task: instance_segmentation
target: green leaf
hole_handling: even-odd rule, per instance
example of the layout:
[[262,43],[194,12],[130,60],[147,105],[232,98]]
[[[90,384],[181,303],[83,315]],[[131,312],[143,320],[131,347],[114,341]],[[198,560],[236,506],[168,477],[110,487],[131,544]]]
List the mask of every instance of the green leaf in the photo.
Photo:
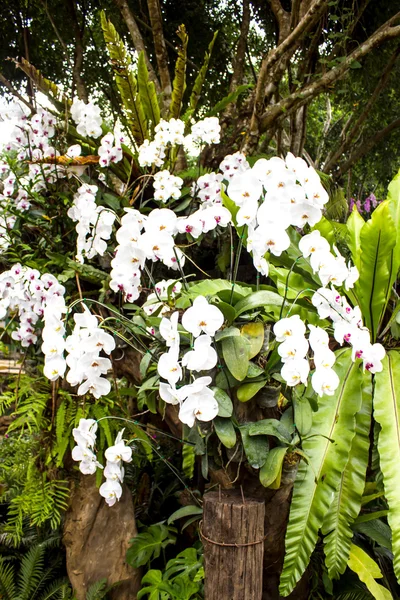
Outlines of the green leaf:
[[230,417],[233,412],[233,406],[232,401],[228,394],[224,390],[216,387],[211,388],[214,393],[214,396],[217,402],[219,407],[218,414],[219,417]]
[[216,417],[213,421],[216,433],[219,439],[225,447],[229,448],[233,448],[236,444],[237,439],[236,436],[236,432],[231,420],[226,418]]
[[388,522],[392,531],[392,542],[394,558],[393,565],[396,578],[400,581],[400,472],[399,468],[400,458],[400,352],[392,350],[388,352],[383,362],[383,371],[375,374],[374,405],[374,417],[381,427],[378,440],[378,448],[380,460],[380,466],[383,476],[385,495],[389,507]]
[[126,561],[132,566],[136,568],[143,565],[160,556],[161,550],[166,548],[170,544],[175,544],[176,540],[176,528],[160,523],[149,526],[145,532],[140,532],[136,537],[132,539],[126,555]]
[[240,336],[240,330],[236,327],[227,327],[216,333],[215,337],[215,341],[220,341],[226,338],[237,336]]
[[306,436],[310,432],[312,425],[313,416],[312,415],[312,409],[309,400],[305,397],[300,397],[293,395],[294,418],[296,425],[296,427],[301,436]]
[[240,333],[247,341],[249,345],[249,353],[248,358],[250,359],[255,357],[261,351],[264,341],[264,324],[261,322],[254,322],[246,324],[241,328]]
[[247,376],[247,378],[253,378],[258,377],[265,374],[265,370],[261,367],[254,363],[250,361]]
[[113,24],[107,20],[104,11],[100,12],[102,30],[113,69],[117,87],[121,97],[124,112],[128,123],[136,142],[140,145],[148,136],[148,131],[146,117],[137,87],[137,83],[131,69],[131,59],[124,45]]
[[203,509],[196,505],[188,505],[183,507],[182,507],[174,512],[170,516],[167,521],[168,525],[181,518],[189,516],[198,515],[203,515]]
[[248,463],[254,468],[260,468],[264,465],[268,455],[269,449],[268,437],[264,435],[252,436],[249,435],[249,430],[253,423],[247,423],[239,427],[242,438],[243,445]]
[[275,437],[287,445],[291,443],[292,438],[289,432],[283,424],[279,420],[275,419],[264,419],[250,425],[249,430],[249,435],[270,435]]
[[[295,270],[291,271],[288,269],[276,267],[270,263],[269,276],[277,286],[278,291],[280,295],[289,299],[300,298],[306,296],[311,296],[313,293],[313,289],[317,289],[318,287],[316,283],[312,284],[308,281],[300,274],[295,272]],[[306,290],[300,294],[299,294],[302,290]]]
[[192,479],[194,474],[195,460],[196,457],[195,448],[191,445],[183,443],[182,450],[182,471],[184,475],[190,479]]
[[356,61],[352,61],[350,64],[350,68],[353,69],[357,69],[362,68],[362,66],[360,62]]
[[218,30],[214,34],[212,39],[205,54],[203,64],[195,80],[190,97],[189,102],[189,108],[184,115],[183,120],[185,121],[193,116],[196,110],[197,106],[200,96],[203,85],[205,80],[213,48],[218,34]]
[[236,317],[240,316],[242,313],[262,307],[265,312],[275,311],[275,314],[278,310],[278,315],[284,299],[277,293],[265,290],[262,290],[254,293],[241,300],[235,305]]
[[354,288],[360,302],[360,306],[365,320],[365,325],[370,329],[373,341],[375,339],[390,295],[393,278],[393,253],[396,242],[396,230],[390,213],[388,200],[380,204],[372,214],[372,218],[366,222],[360,233],[360,242],[361,260],[360,277]]
[[235,90],[225,97],[214,106],[205,116],[207,117],[214,116],[225,109],[230,103],[236,102],[239,96],[248,90],[254,87],[252,84],[243,84],[239,86]]
[[382,511],[377,511],[370,513],[366,513],[359,515],[355,521],[355,524],[363,523],[383,517],[387,517],[387,516],[389,512],[388,510],[380,510]]
[[[231,293],[232,285],[229,281],[222,279],[217,279],[209,280],[205,279],[199,282],[189,284],[189,293],[190,297],[194,298],[200,295],[207,296],[216,296],[220,292],[225,290]],[[248,287],[244,287],[243,285],[236,283],[235,286],[235,293],[240,297],[244,297],[252,293],[252,289]]]
[[149,80],[149,76],[143,51],[140,51],[138,59],[138,67],[137,76],[139,93],[142,105],[148,122],[151,122],[153,130],[160,120],[160,109],[157,98],[157,95],[154,82]]
[[270,450],[266,461],[260,470],[259,476],[261,484],[265,487],[271,487],[277,490],[280,486],[280,482],[282,470],[283,462],[287,451],[287,447],[278,446]]
[[376,562],[365,552],[359,547],[353,544],[351,544],[350,557],[347,565],[356,573],[361,581],[365,584],[376,600],[394,600],[389,590],[379,584],[374,580],[377,578],[382,578],[382,574]]
[[247,402],[257,394],[266,384],[266,379],[261,381],[246,383],[240,386],[237,391],[237,397],[240,402]]
[[348,236],[347,240],[348,246],[351,252],[353,264],[354,264],[360,272],[361,269],[361,262],[360,251],[361,239],[360,239],[362,227],[366,224],[363,218],[358,211],[357,206],[354,204],[352,212],[347,221]]
[[303,451],[308,459],[308,464],[300,462],[298,475],[294,486],[289,519],[286,535],[286,553],[280,586],[281,595],[286,596],[290,594],[306,569],[318,538],[318,532],[328,511],[334,495],[340,483],[342,472],[347,462],[355,429],[355,414],[360,410],[362,399],[362,373],[359,364],[353,363],[350,350],[338,351],[335,370],[339,377],[340,385],[333,396],[324,396],[318,400],[318,410],[313,416],[313,425],[309,436],[303,440]]
[[367,522],[363,522],[355,524],[353,528],[354,530],[367,536],[371,539],[390,551],[392,550],[391,537],[391,531],[389,526],[385,523],[378,519]]
[[351,541],[353,537],[352,524],[360,512],[366,473],[369,457],[371,416],[372,408],[372,391],[371,376],[367,373],[364,377],[362,408],[356,415],[356,422],[355,435],[352,442],[348,460],[341,477],[340,482],[329,511],[323,523],[322,531],[326,536],[324,540],[324,549],[326,557],[326,563],[330,577],[334,579],[345,572],[350,553]]
[[175,67],[175,74],[173,82],[173,86],[169,111],[169,118],[179,118],[182,105],[183,95],[186,88],[186,74],[187,52],[188,36],[184,25],[180,25],[177,31],[177,35],[183,44],[178,49],[178,55]]
[[230,372],[237,380],[242,381],[244,380],[247,374],[249,362],[248,358],[249,346],[246,340],[240,336],[234,336],[232,337],[224,338],[221,343],[222,347],[222,352],[226,365]]

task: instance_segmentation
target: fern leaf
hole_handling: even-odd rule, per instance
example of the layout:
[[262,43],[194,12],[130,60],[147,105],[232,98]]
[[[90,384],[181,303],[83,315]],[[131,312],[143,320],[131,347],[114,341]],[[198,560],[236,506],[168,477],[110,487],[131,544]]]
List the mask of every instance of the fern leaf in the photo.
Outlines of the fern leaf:
[[44,77],[39,70],[29,63],[26,59],[22,58],[20,62],[16,62],[16,66],[23,71],[41,92],[47,96],[47,97],[58,110],[63,112],[72,105],[72,101],[58,88],[56,84]]
[[36,588],[40,580],[43,571],[44,563],[44,548],[39,544],[30,549],[27,554],[23,556],[20,569],[18,576],[18,589],[21,600],[29,600],[32,598],[34,589]]
[[96,582],[89,587],[86,596],[86,600],[101,600],[105,595],[107,591],[107,579],[104,578]]
[[139,92],[140,97],[148,122],[151,122],[153,130],[160,120],[160,107],[158,102],[156,90],[154,82],[149,80],[149,76],[143,52],[142,50],[139,55],[137,76]]
[[175,67],[175,73],[169,111],[169,118],[179,118],[182,105],[183,96],[186,88],[186,75],[187,53],[188,36],[184,25],[180,25],[177,31],[177,36],[181,39],[182,44],[178,51],[178,56]]
[[68,579],[64,578],[60,578],[52,582],[44,591],[40,596],[40,600],[52,600],[56,598],[62,599],[65,598],[69,598],[71,589],[69,585]]
[[5,600],[14,600],[16,596],[15,573],[13,566],[5,563],[3,558],[0,558],[0,597]]
[[280,586],[281,595],[286,596],[290,594],[306,568],[318,537],[318,532],[329,509],[333,496],[339,485],[342,472],[346,464],[355,430],[355,414],[360,410],[362,399],[362,374],[358,364],[353,363],[350,349],[338,352],[335,368],[341,383],[333,396],[324,396],[318,400],[318,409],[313,418],[313,426],[309,436],[303,441],[303,451],[307,455],[309,464],[301,462],[294,487],[290,513],[286,536],[286,553]]
[[380,459],[380,465],[384,482],[385,496],[389,506],[388,521],[392,531],[392,546],[394,557],[394,571],[399,582],[400,580],[400,497],[399,493],[400,485],[400,473],[398,467],[400,459],[400,384],[398,375],[400,371],[400,352],[392,350],[388,352],[383,362],[383,371],[375,374],[374,407],[374,417],[381,427],[378,440],[378,448]]
[[208,51],[206,51],[204,59],[203,64],[195,80],[192,90],[189,102],[189,108],[186,112],[183,118],[185,121],[192,117],[196,110],[202,89],[206,76],[213,49],[218,33],[216,30],[208,47]]
[[194,447],[188,444],[183,443],[182,450],[182,470],[185,476],[191,479],[193,478],[195,462],[195,451]]
[[371,377],[367,374],[363,388],[363,401],[361,410],[356,414],[356,427],[347,464],[343,472],[332,504],[322,527],[322,533],[328,534],[324,541],[324,548],[326,556],[326,564],[328,568],[330,578],[336,578],[345,571],[350,553],[351,542],[353,535],[351,525],[358,515],[361,507],[361,501],[365,485],[365,476],[368,463],[370,442],[369,437],[371,421],[372,401],[372,390]]
[[107,48],[113,69],[117,87],[120,94],[128,124],[135,140],[139,145],[143,143],[144,139],[148,137],[148,132],[146,118],[140,96],[138,92],[136,80],[131,70],[132,66],[130,58],[121,39],[112,23],[106,19],[104,11],[101,11],[101,24]]

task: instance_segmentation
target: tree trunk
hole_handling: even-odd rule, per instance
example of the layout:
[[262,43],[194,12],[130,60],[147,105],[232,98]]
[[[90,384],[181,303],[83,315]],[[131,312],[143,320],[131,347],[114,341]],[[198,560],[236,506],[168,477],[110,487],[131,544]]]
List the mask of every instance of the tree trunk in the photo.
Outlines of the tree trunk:
[[82,476],[79,483],[73,491],[65,520],[63,538],[67,555],[67,572],[75,592],[77,600],[85,600],[88,588],[97,581],[106,578],[108,585],[121,582],[110,594],[111,600],[135,600],[140,586],[141,577],[140,570],[131,567],[124,561],[131,537],[137,536],[137,531],[131,493],[125,488],[120,501],[110,508],[99,493],[95,483],[95,476]]
[[203,537],[205,564],[205,600],[262,600],[262,573],[264,541],[264,502],[258,499],[242,497],[241,493],[237,490],[224,490],[220,493],[216,492],[207,493],[204,497],[204,510]]

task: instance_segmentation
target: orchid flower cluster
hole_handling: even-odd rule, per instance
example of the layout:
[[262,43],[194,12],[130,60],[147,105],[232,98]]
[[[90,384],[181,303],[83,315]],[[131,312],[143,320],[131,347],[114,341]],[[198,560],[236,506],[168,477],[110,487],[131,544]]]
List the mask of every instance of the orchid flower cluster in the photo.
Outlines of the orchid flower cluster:
[[15,264],[11,269],[0,274],[0,319],[7,317],[19,318],[18,327],[11,332],[12,339],[20,342],[23,347],[28,347],[38,341],[38,335],[36,329],[36,325],[40,319],[44,318],[47,308],[50,315],[52,306],[55,312],[59,311],[63,312],[65,307],[64,300],[65,289],[53,275],[46,273],[42,275],[37,270]]
[[[209,387],[212,381],[212,377],[206,376],[195,378],[193,373],[209,371],[215,367],[218,359],[217,354],[212,345],[215,334],[223,325],[224,317],[221,311],[217,307],[210,304],[204,296],[198,296],[194,301],[192,306],[186,310],[182,317],[182,327],[194,337],[193,348],[186,352],[180,362],[180,334],[178,330],[178,323],[179,315],[178,311],[174,312],[170,318],[163,317],[160,324],[159,332],[169,349],[160,356],[157,369],[160,376],[168,382],[160,382],[159,392],[162,399],[167,403],[179,405],[179,419],[192,428],[196,418],[201,421],[209,421],[215,418],[218,412],[218,405],[214,393]],[[193,382],[179,387],[178,383],[183,379],[183,368],[190,372]]]
[[109,356],[115,348],[115,339],[111,335],[98,326],[98,321],[95,315],[92,315],[87,307],[83,305],[84,313],[74,313],[75,326],[72,334],[66,338],[65,347],[68,353],[66,360],[69,370],[66,377],[67,381],[73,386],[79,385],[77,395],[84,395],[89,392],[96,398],[106,395],[110,392],[111,386],[110,381],[104,376],[111,368],[111,360],[99,355],[102,351]]
[[[132,459],[132,448],[126,445],[123,438],[124,429],[117,434],[114,445],[106,449],[105,453],[105,457],[107,461],[104,469],[104,473],[106,480],[100,487],[99,492],[109,506],[113,506],[117,500],[119,500],[122,494],[122,485],[124,477],[124,471],[123,462],[129,463]],[[77,445],[72,449],[72,458],[79,463],[79,469],[83,474],[88,475],[94,474],[97,468],[104,468],[98,461],[94,449],[96,442],[96,434],[98,427],[97,421],[90,419],[85,419],[81,418],[78,427],[73,429],[73,436]]]
[[90,259],[97,255],[103,256],[107,248],[107,240],[111,238],[112,229],[115,219],[115,214],[104,207],[96,205],[96,194],[99,188],[95,185],[84,184],[78,188],[74,198],[74,203],[67,213],[73,221],[77,221],[76,230],[78,235],[77,240],[77,249],[76,260],[83,264],[85,258]]
[[162,167],[166,156],[166,151],[168,147],[180,146],[183,145],[187,152],[195,156],[199,155],[202,147],[207,144],[217,144],[220,140],[220,127],[218,118],[214,117],[208,117],[192,125],[191,134],[184,136],[185,123],[179,119],[161,120],[155,128],[155,133],[153,141],[145,140],[138,150],[138,162],[141,167]]
[[123,156],[122,143],[125,143],[125,136],[122,134],[113,133],[109,132],[101,139],[101,143],[98,149],[98,154],[100,157],[99,163],[101,167],[108,167],[112,163],[116,163],[122,160]]
[[84,137],[89,137],[98,138],[102,133],[102,124],[101,111],[100,107],[93,102],[86,103],[75,97],[70,110],[72,118],[77,125],[77,130],[78,134]]

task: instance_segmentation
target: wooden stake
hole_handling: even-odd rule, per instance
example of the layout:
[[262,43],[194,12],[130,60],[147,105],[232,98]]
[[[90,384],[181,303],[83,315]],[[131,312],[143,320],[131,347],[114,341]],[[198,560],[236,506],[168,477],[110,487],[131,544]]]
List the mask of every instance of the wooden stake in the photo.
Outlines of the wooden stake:
[[264,524],[265,506],[264,501],[254,498],[244,497],[240,490],[223,490],[222,493],[216,492],[210,492],[204,496],[202,534],[204,547],[205,569],[205,600],[262,600],[262,584],[264,541]]

